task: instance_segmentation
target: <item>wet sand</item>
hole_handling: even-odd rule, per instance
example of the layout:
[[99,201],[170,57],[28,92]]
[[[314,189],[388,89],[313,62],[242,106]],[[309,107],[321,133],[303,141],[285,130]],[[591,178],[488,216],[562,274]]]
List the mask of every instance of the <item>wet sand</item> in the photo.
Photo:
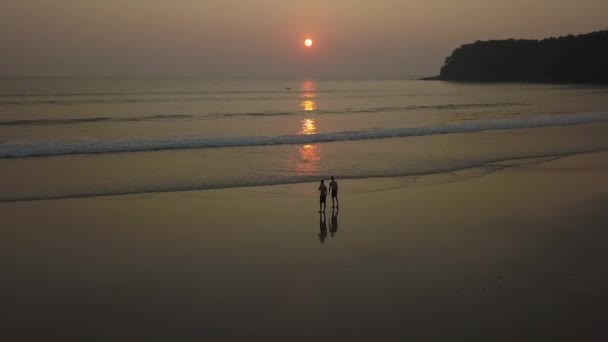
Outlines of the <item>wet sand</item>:
[[240,340],[345,341],[460,340],[477,341],[604,340],[608,337],[608,276],[605,270],[608,236],[608,153],[604,152],[526,163],[498,163],[489,167],[450,174],[393,179],[340,180],[341,207],[337,213],[328,207],[324,217],[318,213],[316,184],[307,184],[85,199],[0,203],[0,339],[8,341],[209,341]]

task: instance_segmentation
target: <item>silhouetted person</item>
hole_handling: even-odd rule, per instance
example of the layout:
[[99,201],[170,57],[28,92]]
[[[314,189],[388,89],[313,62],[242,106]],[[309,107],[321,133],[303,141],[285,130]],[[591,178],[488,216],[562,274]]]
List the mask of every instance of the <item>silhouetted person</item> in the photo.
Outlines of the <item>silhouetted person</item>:
[[330,232],[332,238],[337,231],[338,229],[338,215],[339,209],[334,210],[336,211],[332,210],[332,215],[330,223]]
[[324,243],[324,241],[327,235],[326,218],[325,214],[324,212],[320,212],[320,219],[319,224],[320,232],[318,235],[319,238],[321,243]]
[[[332,176],[331,179],[330,186],[329,184],[329,189],[331,193],[332,203],[332,209],[333,207],[337,207],[339,206],[338,193],[338,183],[334,180],[334,176]],[[334,202],[335,199],[335,204]]]
[[324,184],[324,180],[321,180],[320,185],[318,189],[319,192],[320,190],[320,209],[319,211],[320,213],[325,211],[326,205],[327,188]]

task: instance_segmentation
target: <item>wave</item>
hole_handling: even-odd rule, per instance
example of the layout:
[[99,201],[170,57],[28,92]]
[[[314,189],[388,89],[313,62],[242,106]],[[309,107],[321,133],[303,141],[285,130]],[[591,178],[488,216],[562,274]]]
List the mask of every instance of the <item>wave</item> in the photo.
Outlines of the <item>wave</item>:
[[[250,97],[199,97],[159,98],[142,98],[114,99],[110,100],[106,99],[89,99],[77,100],[73,99],[67,100],[20,100],[0,101],[0,106],[42,105],[71,105],[94,104],[122,104],[145,103],[180,102],[181,103],[192,103],[214,101],[224,102],[249,101],[289,100],[296,98],[297,99],[306,99],[306,96],[254,96]],[[321,98],[317,96],[316,99]],[[327,98],[331,97],[323,97]]]
[[432,109],[441,110],[457,109],[490,108],[516,106],[524,106],[524,103],[478,103],[474,104],[454,104],[423,106],[405,106],[383,107],[374,107],[358,109],[348,109],[301,111],[277,111],[230,113],[231,112],[217,113],[195,114],[167,114],[143,116],[121,117],[90,117],[59,119],[40,119],[18,120],[0,120],[0,126],[42,125],[70,125],[68,124],[127,122],[150,121],[183,120],[191,119],[195,120],[210,119],[228,117],[255,116],[285,116],[311,114],[346,114],[369,113],[410,111],[415,110],[428,110]]
[[79,118],[57,119],[41,119],[19,120],[0,121],[0,126],[42,125],[64,125],[75,124],[92,123],[115,122],[130,122],[145,121],[166,120],[187,119],[195,117],[194,115],[181,115],[157,115],[137,117],[87,117]]
[[137,92],[58,92],[38,93],[26,92],[0,93],[0,98],[15,97],[19,98],[38,97],[74,97],[72,96],[84,97],[88,96],[95,97],[125,96],[158,95],[212,95],[251,94],[266,94],[289,93],[305,93],[309,92],[318,93],[364,93],[382,91],[382,89],[326,89],[310,91],[306,91],[301,89],[282,89],[278,90],[227,90],[205,91],[195,90],[197,91],[159,91]]
[[[314,182],[318,181],[320,175],[300,176],[275,176],[231,179],[210,182],[192,181],[187,181],[183,183],[165,184],[152,183],[146,184],[132,185],[119,189],[110,189],[102,188],[95,190],[75,190],[66,192],[12,195],[0,194],[0,203],[86,198],[132,195],[152,195],[160,193],[166,193],[247,187],[281,185]],[[391,171],[372,173],[344,175],[337,175],[339,179],[359,179],[405,177],[416,177],[451,173],[449,177],[440,182],[450,182],[479,177],[506,168],[537,164],[574,155],[607,151],[608,146],[592,148],[574,149],[557,153],[537,153],[521,155],[514,155],[501,158],[494,158],[474,160],[468,160],[430,168],[418,171]],[[454,173],[465,170],[476,171],[458,176]],[[427,183],[431,185],[436,183]]]
[[392,112],[416,110],[436,109],[438,110],[461,109],[484,108],[509,107],[514,106],[525,106],[525,103],[490,103],[456,104],[434,105],[401,106],[379,107],[356,109],[349,109],[341,111],[325,111],[321,110],[315,112],[317,113],[324,114],[349,113],[365,113],[388,112]]
[[454,133],[467,133],[491,130],[506,130],[584,124],[608,121],[608,112],[593,112],[565,115],[547,115],[531,117],[524,119],[501,119],[470,122],[464,122],[432,126],[366,130],[323,133],[310,135],[252,136],[230,137],[199,137],[139,138],[108,140],[83,140],[61,139],[4,143],[0,145],[0,158],[44,157],[77,154],[94,154],[140,152],[179,149],[194,149],[236,147],[305,144],[390,138],[424,136]]
[[115,103],[154,103],[175,101],[180,102],[225,101],[240,101],[244,100],[257,101],[298,98],[306,98],[311,92],[317,97],[331,98],[336,97],[359,97],[364,98],[368,95],[379,96],[392,95],[394,94],[373,94],[380,90],[366,89],[356,89],[348,90],[332,89],[308,91],[282,89],[284,90],[242,90],[200,91],[134,92],[78,93],[0,93],[0,106],[39,105],[69,105]]
[[[92,104],[121,103],[119,104],[132,103],[155,103],[175,101],[182,102],[199,102],[213,100],[225,100],[229,98],[142,98],[112,99],[92,98],[94,99],[69,99],[65,100],[53,99],[41,99],[35,100],[31,99],[17,100],[4,100],[0,101],[0,106],[10,106],[33,105],[69,105]],[[260,100],[273,99],[266,97],[260,97],[256,98],[238,98],[238,100]]]
[[[45,96],[29,96],[25,95],[9,96],[5,94],[0,94],[0,106],[45,105],[71,105],[94,104],[122,104],[176,102],[191,103],[211,101],[225,102],[244,101],[260,101],[287,100],[298,99],[303,100],[311,98],[309,94],[295,91],[287,91],[283,93],[275,92],[259,92],[258,96],[253,96],[256,92],[241,93],[237,92],[210,93],[187,97],[181,96],[177,97],[136,97],[120,98],[104,96],[97,97],[89,96],[76,97],[76,95],[65,96],[59,95],[51,97]],[[367,99],[392,98],[419,97],[429,96],[434,97],[458,96],[462,94],[409,94],[389,93],[377,94],[358,92],[354,92],[350,95],[331,95],[341,93],[341,91],[314,91],[315,99]],[[232,96],[230,95],[249,94],[249,96]],[[171,95],[167,93],[162,93],[158,95]],[[184,93],[178,95],[188,95]]]

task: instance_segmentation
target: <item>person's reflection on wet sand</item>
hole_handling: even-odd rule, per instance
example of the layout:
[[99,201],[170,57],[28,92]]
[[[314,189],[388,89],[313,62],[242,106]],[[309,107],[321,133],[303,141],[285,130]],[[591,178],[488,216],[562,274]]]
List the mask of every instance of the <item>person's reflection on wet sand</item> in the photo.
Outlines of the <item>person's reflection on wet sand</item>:
[[337,231],[338,229],[338,214],[339,210],[338,208],[334,208],[333,210],[332,208],[332,215],[330,223],[330,233],[332,238]]
[[320,219],[319,224],[320,233],[318,235],[320,242],[323,243],[327,235],[326,217],[324,212],[322,212],[318,215],[320,215]]

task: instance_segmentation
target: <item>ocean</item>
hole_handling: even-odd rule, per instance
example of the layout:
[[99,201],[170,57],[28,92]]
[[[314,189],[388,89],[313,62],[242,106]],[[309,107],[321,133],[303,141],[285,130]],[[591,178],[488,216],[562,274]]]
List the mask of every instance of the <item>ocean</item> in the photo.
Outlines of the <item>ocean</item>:
[[[195,78],[3,78],[0,82],[0,200],[6,202],[119,195],[147,195],[169,192],[314,182],[334,176],[341,180],[386,177],[410,177],[412,186],[420,175],[447,174],[453,181],[473,169],[479,174],[504,167],[575,154],[608,149],[608,86],[522,84],[476,84],[433,81],[385,80],[262,79],[254,80],[210,80]],[[314,196],[317,188],[311,188],[304,196]]]

